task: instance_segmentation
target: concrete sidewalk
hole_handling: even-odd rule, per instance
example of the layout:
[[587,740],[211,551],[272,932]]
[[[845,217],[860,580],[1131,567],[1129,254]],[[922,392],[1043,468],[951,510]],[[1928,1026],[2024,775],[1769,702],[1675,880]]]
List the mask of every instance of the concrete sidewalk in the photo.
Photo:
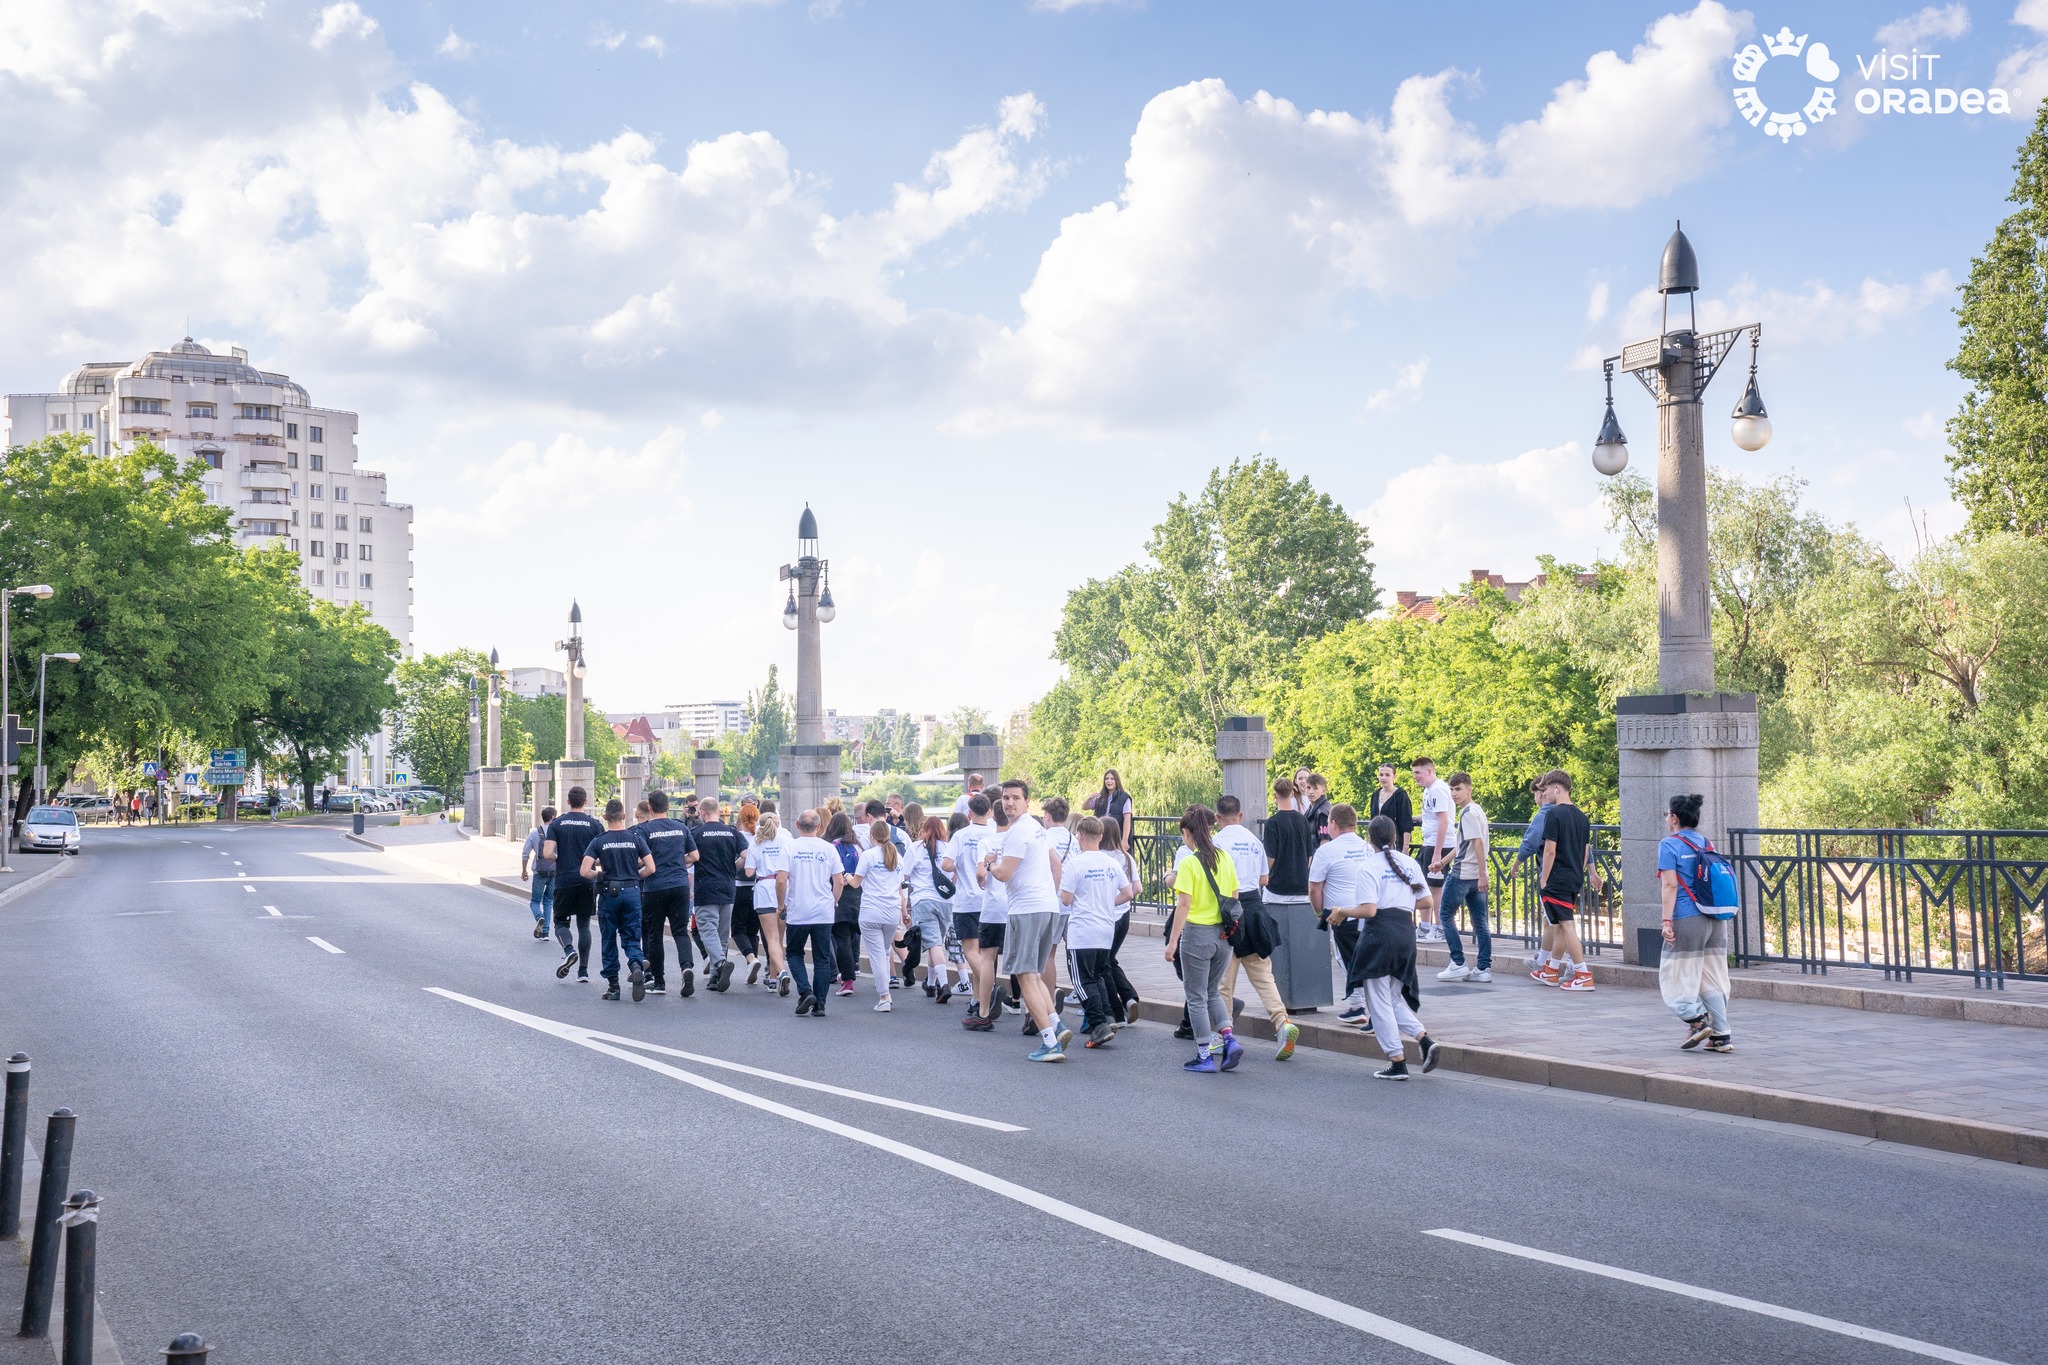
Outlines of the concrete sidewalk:
[[[1734,1054],[1680,1051],[1683,1029],[1654,990],[1614,984],[1586,994],[1566,993],[1528,979],[1519,945],[1497,961],[1491,985],[1438,982],[1443,950],[1424,950],[1422,1020],[1442,1045],[1447,1069],[1826,1129],[2028,1165],[2048,1166],[2048,1048],[2032,1023],[2005,1023],[1753,998],[1731,1001]],[[1176,1022],[1184,994],[1156,938],[1132,936],[1119,956],[1146,1002],[1146,1017]],[[1337,1022],[1334,1008],[1299,1016],[1303,1044],[1377,1057],[1371,1036]],[[1237,997],[1246,1007],[1238,1028],[1246,1039],[1273,1037],[1273,1030],[1247,979],[1240,978]]]

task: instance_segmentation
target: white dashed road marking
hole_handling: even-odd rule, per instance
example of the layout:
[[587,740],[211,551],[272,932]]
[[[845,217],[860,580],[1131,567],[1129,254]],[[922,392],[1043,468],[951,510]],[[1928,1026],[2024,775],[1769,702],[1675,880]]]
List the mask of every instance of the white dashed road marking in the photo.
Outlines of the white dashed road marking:
[[345,952],[322,938],[314,936],[308,936],[308,941],[323,950],[331,954],[341,955]]
[[271,916],[276,917],[281,917],[281,912],[278,907],[271,905],[266,905],[262,908]]

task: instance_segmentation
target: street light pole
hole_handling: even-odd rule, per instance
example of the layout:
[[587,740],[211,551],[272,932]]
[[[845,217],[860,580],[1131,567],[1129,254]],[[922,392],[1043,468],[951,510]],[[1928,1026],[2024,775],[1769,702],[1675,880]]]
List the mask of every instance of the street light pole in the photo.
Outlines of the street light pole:
[[[1656,400],[1659,416],[1656,503],[1658,524],[1659,694],[1618,698],[1623,953],[1629,963],[1652,961],[1661,949],[1661,899],[1655,849],[1665,831],[1663,813],[1671,795],[1703,794],[1702,832],[1726,845],[1729,829],[1755,826],[1759,813],[1756,696],[1716,692],[1703,394],[1728,356],[1746,335],[1752,348],[1748,388],[1732,415],[1732,439],[1743,450],[1759,450],[1770,438],[1770,424],[1756,386],[1756,355],[1762,328],[1753,322],[1703,335],[1697,331],[1698,260],[1682,230],[1673,230],[1658,271],[1665,314],[1659,336],[1630,344],[1603,363],[1608,387],[1606,411],[1591,457],[1597,472],[1612,477],[1627,467],[1628,451],[1613,408],[1612,381],[1616,367],[1636,377]],[[1675,294],[1687,297],[1689,325],[1673,329],[1668,310]]]
[[796,702],[794,742],[783,749],[780,759],[783,807],[791,821],[804,810],[816,808],[839,791],[840,747],[826,742],[823,725],[821,648],[819,626],[836,618],[836,607],[829,586],[829,562],[818,556],[818,528],[815,516],[807,504],[798,524],[799,555],[795,563],[781,566],[779,578],[791,585],[782,617],[785,626],[797,632]]
[[12,872],[10,858],[14,828],[12,778],[15,767],[6,751],[12,745],[10,684],[11,674],[10,610],[12,599],[21,595],[46,600],[55,594],[50,585],[38,584],[4,589],[0,594],[0,727],[7,727],[9,732],[0,738],[0,809],[4,809],[5,830],[0,830],[0,873]]
[[34,781],[36,799],[39,803],[47,797],[47,789],[43,752],[46,709],[45,703],[47,663],[53,659],[74,664],[80,661],[80,654],[73,652],[44,653],[40,656],[38,674],[38,724],[36,732],[36,759]]

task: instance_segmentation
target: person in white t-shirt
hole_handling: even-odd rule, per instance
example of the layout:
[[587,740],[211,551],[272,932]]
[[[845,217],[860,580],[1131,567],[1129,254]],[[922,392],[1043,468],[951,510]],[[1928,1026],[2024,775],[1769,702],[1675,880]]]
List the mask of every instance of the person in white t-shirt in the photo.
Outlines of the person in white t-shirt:
[[984,778],[980,773],[970,773],[967,778],[964,790],[960,797],[956,799],[952,809],[954,814],[968,814],[972,797],[983,792]]
[[743,866],[748,876],[754,879],[752,891],[755,912],[760,924],[763,945],[777,974],[775,984],[779,995],[786,997],[792,989],[792,978],[785,961],[784,933],[780,910],[786,900],[788,883],[788,845],[782,841],[778,817],[772,812],[759,815],[755,835],[743,854]]
[[[1052,856],[1055,879],[1059,877],[1066,861],[1077,849],[1076,837],[1067,824],[1072,809],[1065,798],[1054,796],[1045,799],[1041,806],[1047,847]],[[1057,965],[1067,938],[1068,915],[1063,904],[1060,911],[1059,939],[1045,965],[1044,980],[1053,988],[1054,1014],[1062,1014],[1070,995],[1077,1001],[1081,994],[1080,978],[1069,957],[1068,978],[1073,991],[1057,986]]]
[[[1263,894],[1271,871],[1264,843],[1244,825],[1241,799],[1226,794],[1219,798],[1216,808],[1220,822],[1212,836],[1217,847],[1231,859],[1238,878],[1240,907],[1243,914],[1263,913]],[[1235,1014],[1234,991],[1240,967],[1249,978],[1274,1027],[1278,1046],[1276,1060],[1289,1060],[1299,1040],[1299,1027],[1293,1024],[1275,982],[1269,956],[1238,956],[1233,945],[1233,960],[1225,964],[1222,992],[1225,1009]]]
[[1419,987],[1415,979],[1415,917],[1419,911],[1431,908],[1432,900],[1419,865],[1393,846],[1398,836],[1392,819],[1381,815],[1367,827],[1371,850],[1366,867],[1368,884],[1359,891],[1366,899],[1354,906],[1331,908],[1332,919],[1356,917],[1366,921],[1356,954],[1356,968],[1366,987],[1372,1032],[1389,1062],[1386,1068],[1373,1074],[1379,1079],[1407,1081],[1404,1039],[1417,1041],[1424,1073],[1435,1069],[1441,1054],[1414,1012],[1420,1005]]
[[[1411,770],[1421,794],[1420,831],[1422,849],[1418,860],[1424,871],[1427,884],[1440,895],[1445,873],[1437,865],[1440,854],[1454,847],[1455,837],[1452,827],[1455,804],[1449,785],[1438,778],[1433,760],[1427,756],[1414,759]],[[1430,919],[1417,915],[1417,937],[1419,941],[1442,941],[1442,930]]]
[[966,824],[950,835],[941,867],[956,883],[953,913],[954,932],[961,944],[974,999],[961,1023],[971,1031],[990,1031],[1000,1006],[994,1001],[995,953],[1000,944],[1001,924],[989,922],[988,878],[984,866],[992,835],[989,798],[978,791],[970,800]]
[[1008,907],[1002,971],[1017,977],[1022,1003],[1041,1039],[1041,1046],[1030,1054],[1030,1061],[1064,1062],[1064,1044],[1073,1035],[1058,1022],[1051,988],[1045,978],[1045,966],[1058,942],[1059,918],[1058,872],[1042,826],[1028,814],[1029,785],[1018,778],[1002,783],[1003,805],[1011,821],[992,872],[1003,885]]
[[[1338,804],[1329,811],[1332,837],[1317,848],[1309,869],[1309,897],[1324,927],[1333,927],[1350,917],[1333,913],[1350,909],[1369,900],[1367,866],[1371,850],[1357,834],[1357,812],[1349,804]],[[1345,959],[1347,995],[1338,1017],[1341,1022],[1356,1024],[1369,1018],[1362,982],[1352,977],[1356,952]]]
[[1070,911],[1067,942],[1083,995],[1085,1046],[1092,1049],[1105,1046],[1114,1035],[1120,1003],[1111,960],[1121,910],[1136,894],[1122,857],[1101,851],[1105,821],[1092,815],[1078,822],[1078,850],[1063,863],[1060,884],[1062,902]]
[[885,819],[876,819],[868,827],[869,841],[847,881],[860,889],[859,924],[863,952],[867,955],[879,998],[874,1012],[892,1011],[891,961],[896,933],[910,924],[905,891],[906,867]]
[[[798,818],[798,835],[789,850],[785,910],[788,931],[786,963],[801,999],[796,1011],[799,1016],[824,1017],[824,996],[838,972],[832,934],[836,903],[845,882],[844,867],[837,850],[819,836],[819,812],[803,811]],[[811,949],[811,971],[807,974],[802,956],[806,945]]]

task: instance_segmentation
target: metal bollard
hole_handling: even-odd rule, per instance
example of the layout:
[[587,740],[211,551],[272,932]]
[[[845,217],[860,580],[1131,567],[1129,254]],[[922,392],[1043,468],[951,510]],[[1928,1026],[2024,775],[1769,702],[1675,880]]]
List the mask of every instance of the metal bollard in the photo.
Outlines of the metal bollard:
[[173,1340],[162,1353],[168,1365],[178,1365],[182,1362],[190,1362],[196,1365],[204,1365],[211,1348],[198,1333],[183,1333]]
[[100,1206],[99,1197],[91,1190],[79,1190],[66,1201],[62,1223],[66,1226],[62,1365],[92,1365],[94,1326],[96,1263],[96,1232]]
[[19,1236],[19,1218],[25,1160],[30,1058],[18,1051],[6,1060],[4,1118],[0,1118],[0,1241]]
[[69,1172],[77,1116],[68,1108],[59,1108],[49,1116],[43,1152],[37,1206],[33,1221],[29,1271],[18,1334],[24,1337],[41,1337],[47,1333],[55,1287],[58,1251],[59,1219]]

